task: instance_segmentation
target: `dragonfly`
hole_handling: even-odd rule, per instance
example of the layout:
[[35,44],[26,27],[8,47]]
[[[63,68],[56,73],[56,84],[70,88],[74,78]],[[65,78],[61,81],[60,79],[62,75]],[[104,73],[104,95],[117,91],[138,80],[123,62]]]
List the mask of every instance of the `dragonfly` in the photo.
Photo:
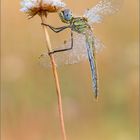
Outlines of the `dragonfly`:
[[83,60],[88,59],[89,61],[91,73],[92,81],[92,86],[95,97],[96,98],[98,97],[99,93],[98,80],[97,69],[96,58],[96,54],[100,49],[104,47],[104,46],[98,38],[94,35],[93,26],[96,23],[101,23],[104,18],[104,16],[109,15],[110,15],[116,12],[120,9],[121,1],[122,0],[101,0],[95,6],[90,9],[86,10],[83,16],[74,16],[71,11],[70,9],[64,9],[60,11],[59,16],[62,22],[66,24],[66,26],[58,27],[57,28],[47,24],[43,23],[41,24],[45,26],[46,26],[56,33],[58,33],[64,30],[69,28],[71,32],[71,38],[59,47],[61,48],[53,50],[47,54],[45,53],[41,55],[41,57],[43,64],[48,66],[49,62],[48,64],[47,58],[49,60],[47,57],[49,53],[49,55],[54,54],[54,55],[56,59],[56,63],[57,65],[78,63]]

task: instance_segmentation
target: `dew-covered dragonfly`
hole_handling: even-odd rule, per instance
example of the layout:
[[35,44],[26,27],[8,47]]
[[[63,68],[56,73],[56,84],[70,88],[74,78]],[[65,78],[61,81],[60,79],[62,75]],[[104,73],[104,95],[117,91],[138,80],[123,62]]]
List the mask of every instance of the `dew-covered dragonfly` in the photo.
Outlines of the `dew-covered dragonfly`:
[[[59,14],[61,21],[67,24],[66,26],[56,28],[50,25],[42,23],[42,25],[44,25],[48,27],[53,31],[57,33],[58,33],[68,28],[72,29],[71,30],[71,39],[69,40],[65,43],[58,49],[51,52],[49,52],[49,55],[54,54],[57,66],[64,64],[72,64],[77,63],[88,58],[91,70],[92,84],[96,99],[98,96],[98,92],[99,94],[98,87],[97,69],[96,65],[95,52],[96,52],[101,48],[104,46],[99,39],[96,38],[93,32],[93,25],[96,23],[101,23],[105,15],[109,15],[114,13],[118,11],[120,7],[121,3],[121,0],[101,0],[97,5],[90,9],[86,10],[83,16],[81,16],[77,17],[73,15],[70,9],[66,9],[62,10]],[[45,66],[49,66],[49,61],[48,53],[47,53],[42,54],[40,58],[41,63]]]

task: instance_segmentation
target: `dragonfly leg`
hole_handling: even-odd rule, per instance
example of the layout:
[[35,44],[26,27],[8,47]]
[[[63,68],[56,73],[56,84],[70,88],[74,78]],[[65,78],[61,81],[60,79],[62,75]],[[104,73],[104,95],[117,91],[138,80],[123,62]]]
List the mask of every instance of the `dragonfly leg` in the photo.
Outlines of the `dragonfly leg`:
[[70,26],[65,26],[56,28],[51,26],[51,25],[46,24],[44,23],[40,23],[43,25],[48,27],[53,31],[56,33],[58,33],[68,28],[70,28]]
[[30,19],[34,17],[38,12],[35,12],[31,17],[30,15],[28,19]]
[[73,47],[73,32],[71,30],[71,46],[72,47],[63,49],[55,50],[54,51],[47,53],[50,55],[55,53],[67,51],[72,49]]

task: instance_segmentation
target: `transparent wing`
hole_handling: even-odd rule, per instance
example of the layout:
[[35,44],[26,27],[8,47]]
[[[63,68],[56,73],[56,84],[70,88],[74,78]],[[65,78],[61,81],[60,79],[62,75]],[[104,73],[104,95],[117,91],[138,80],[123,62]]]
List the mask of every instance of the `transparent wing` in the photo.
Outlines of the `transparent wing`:
[[99,40],[101,39],[98,39],[95,35],[93,36],[94,42],[95,52],[98,53],[99,52],[104,48],[105,48],[104,44]]
[[[75,31],[74,33],[74,37],[73,35],[74,42],[73,46],[74,45],[72,50],[70,50],[63,52],[55,53],[54,55],[57,66],[60,66],[66,64],[73,64],[78,63],[87,59],[88,57],[86,46],[86,40],[84,35],[76,33]],[[50,62],[49,57],[47,52],[45,53],[44,53],[40,56],[39,60],[40,64],[44,66],[45,67],[50,67]],[[104,46],[99,39],[94,36],[93,36],[95,48],[96,52],[99,52],[103,47],[104,49]],[[71,46],[71,39],[69,40],[64,44],[59,47],[59,49],[68,48],[72,47]]]
[[[60,66],[66,64],[73,64],[78,63],[82,61],[83,61],[88,58],[86,49],[85,44],[86,46],[85,36],[81,34],[76,33],[74,32],[73,36],[74,42],[73,42],[74,44],[73,49],[67,51],[55,53],[54,55],[57,66]],[[46,67],[50,66],[50,62],[49,58],[48,53],[44,53],[40,56],[39,60],[41,64],[42,65]],[[70,48],[71,46],[71,39],[69,39],[69,40],[65,42],[67,43],[61,45],[59,48],[59,49]]]
[[97,5],[90,9],[85,11],[84,18],[85,16],[88,20],[90,25],[94,23],[98,23],[102,22],[103,18],[105,15],[109,15],[114,13],[118,11],[119,10],[123,0],[101,0]]

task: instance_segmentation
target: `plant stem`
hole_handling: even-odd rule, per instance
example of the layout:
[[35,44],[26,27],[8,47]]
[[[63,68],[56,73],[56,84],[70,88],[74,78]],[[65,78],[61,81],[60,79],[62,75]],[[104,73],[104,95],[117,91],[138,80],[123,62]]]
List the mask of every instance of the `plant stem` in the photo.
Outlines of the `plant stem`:
[[[60,120],[61,128],[63,139],[63,140],[67,140],[66,135],[65,127],[64,122],[63,111],[62,106],[62,102],[61,93],[59,79],[57,70],[55,60],[53,54],[48,55],[50,56],[50,59],[52,66],[53,73],[56,85],[56,89],[58,101],[58,108]],[[52,51],[52,49],[49,35],[47,29],[47,27],[43,25],[42,24],[45,34],[46,40],[48,52]],[[45,22],[46,17],[43,15],[41,15],[41,16],[42,23],[46,23]]]

